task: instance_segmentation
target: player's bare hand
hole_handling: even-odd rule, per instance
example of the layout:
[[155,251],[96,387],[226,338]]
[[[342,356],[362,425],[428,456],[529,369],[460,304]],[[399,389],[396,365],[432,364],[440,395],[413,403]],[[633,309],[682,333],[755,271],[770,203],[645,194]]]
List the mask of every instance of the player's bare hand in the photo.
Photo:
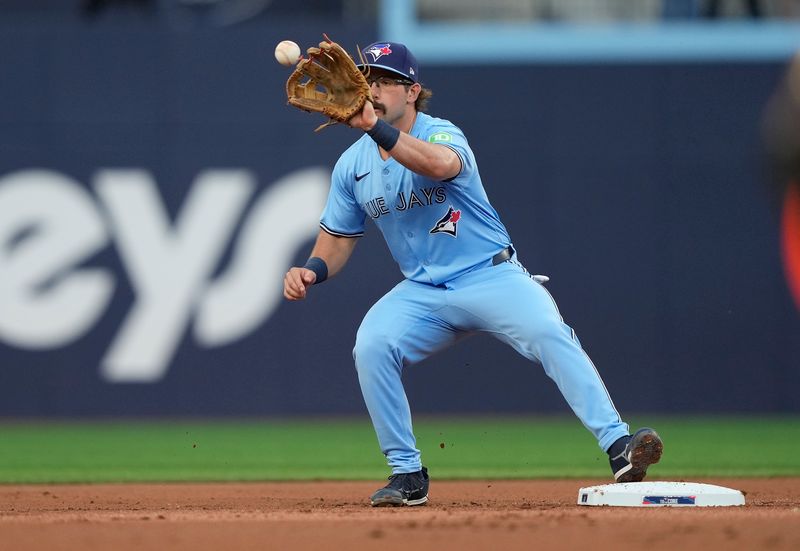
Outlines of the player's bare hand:
[[311,270],[301,267],[292,267],[286,274],[284,278],[284,297],[288,300],[294,301],[306,298],[307,290],[316,280],[316,274]]
[[378,118],[376,114],[374,105],[371,101],[367,101],[362,109],[360,113],[351,118],[348,122],[349,126],[360,129],[365,131],[372,128],[377,122]]

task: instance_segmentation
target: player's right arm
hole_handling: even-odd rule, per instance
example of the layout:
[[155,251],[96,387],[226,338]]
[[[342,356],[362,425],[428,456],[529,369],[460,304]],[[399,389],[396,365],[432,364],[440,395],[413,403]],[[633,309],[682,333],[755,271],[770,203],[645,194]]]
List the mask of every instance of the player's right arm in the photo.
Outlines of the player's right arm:
[[[328,277],[335,275],[342,269],[350,257],[359,238],[334,236],[323,230],[320,230],[314,247],[310,255],[321,259],[326,263],[328,270]],[[316,282],[316,275],[314,271],[303,267],[292,267],[286,274],[284,280],[284,295],[286,299],[294,301],[305,299],[308,288]]]

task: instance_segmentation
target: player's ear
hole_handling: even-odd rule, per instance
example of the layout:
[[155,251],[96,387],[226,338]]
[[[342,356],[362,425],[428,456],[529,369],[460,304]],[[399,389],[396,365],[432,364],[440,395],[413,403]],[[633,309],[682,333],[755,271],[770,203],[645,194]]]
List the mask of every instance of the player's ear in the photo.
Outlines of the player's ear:
[[407,94],[407,103],[415,103],[422,89],[421,85],[419,83],[415,83],[408,87]]

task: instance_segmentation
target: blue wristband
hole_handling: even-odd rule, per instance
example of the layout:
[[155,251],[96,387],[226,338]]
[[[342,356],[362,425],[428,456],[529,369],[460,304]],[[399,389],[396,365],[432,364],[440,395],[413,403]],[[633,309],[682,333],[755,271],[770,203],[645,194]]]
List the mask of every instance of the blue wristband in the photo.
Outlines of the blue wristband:
[[318,257],[310,257],[303,267],[312,271],[316,274],[316,279],[314,284],[319,284],[326,280],[328,275],[328,269],[327,265],[324,260]]
[[396,144],[400,136],[400,131],[379,118],[377,122],[372,128],[366,132],[378,145],[386,151],[390,151]]

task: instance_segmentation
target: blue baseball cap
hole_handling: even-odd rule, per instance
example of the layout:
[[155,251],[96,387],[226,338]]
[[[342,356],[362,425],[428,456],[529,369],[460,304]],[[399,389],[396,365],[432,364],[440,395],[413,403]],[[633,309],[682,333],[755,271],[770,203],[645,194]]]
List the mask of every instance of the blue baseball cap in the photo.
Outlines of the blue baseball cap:
[[[419,81],[419,72],[417,60],[407,47],[401,43],[393,42],[376,42],[361,50],[362,55],[367,66],[382,69],[399,74],[403,77],[410,80],[415,83]],[[358,64],[359,69],[366,66],[363,64]]]

